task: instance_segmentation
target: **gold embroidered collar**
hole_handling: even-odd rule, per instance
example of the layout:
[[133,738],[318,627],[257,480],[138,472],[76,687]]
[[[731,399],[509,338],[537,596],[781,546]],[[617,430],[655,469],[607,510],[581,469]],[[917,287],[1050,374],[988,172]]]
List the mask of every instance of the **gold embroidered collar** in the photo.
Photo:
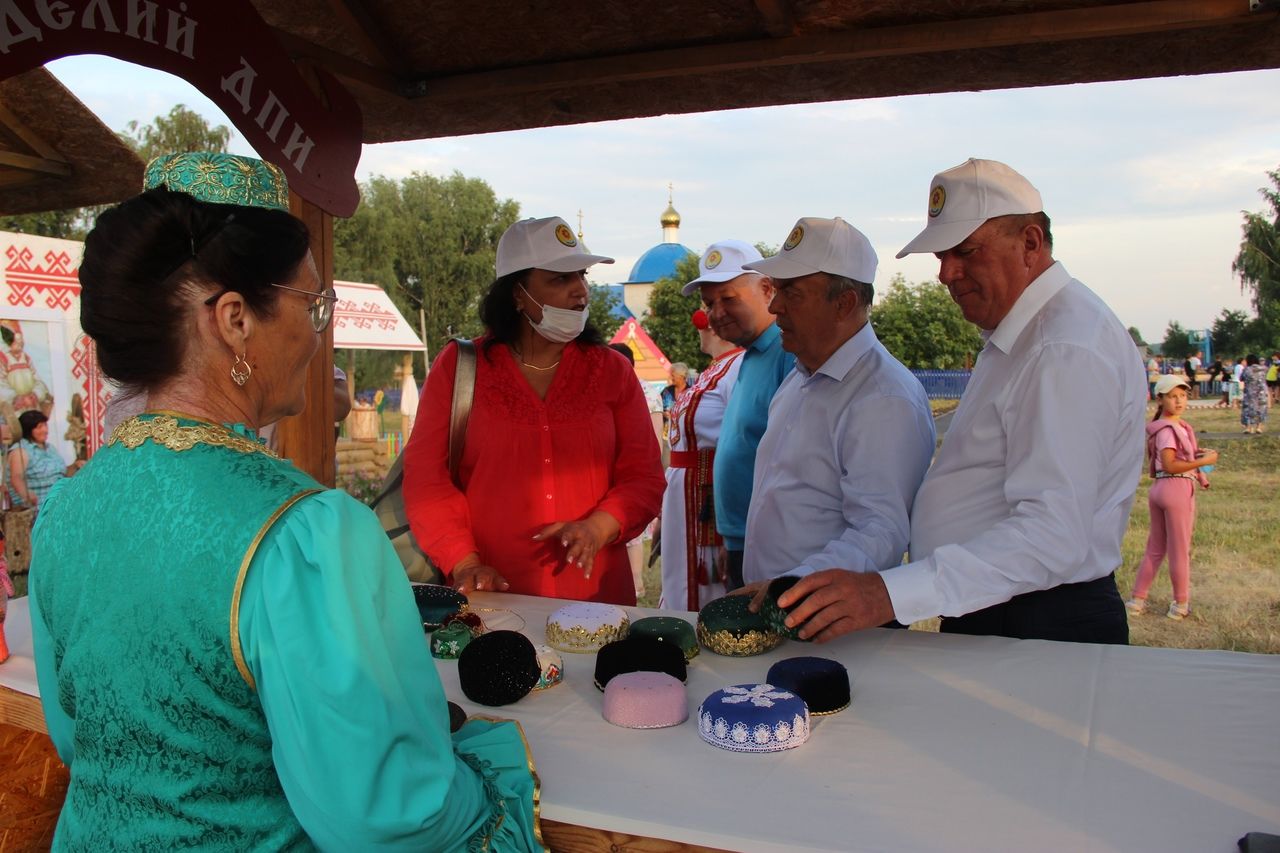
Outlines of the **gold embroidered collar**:
[[[176,452],[189,450],[199,445],[222,447],[241,453],[261,453],[273,458],[280,458],[262,444],[220,424],[176,412],[155,412],[133,417],[119,424],[112,433],[106,444],[121,443],[130,450],[135,449],[148,439],[159,445]],[[179,419],[196,422],[190,425],[179,424]]]

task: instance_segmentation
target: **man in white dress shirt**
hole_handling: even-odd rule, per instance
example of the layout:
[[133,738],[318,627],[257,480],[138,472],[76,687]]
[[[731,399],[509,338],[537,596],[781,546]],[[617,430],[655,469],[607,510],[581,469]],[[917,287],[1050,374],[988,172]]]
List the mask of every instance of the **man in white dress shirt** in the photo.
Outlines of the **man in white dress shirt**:
[[912,519],[911,562],[878,574],[818,573],[802,580],[778,601],[784,608],[800,602],[788,618],[790,625],[805,623],[800,635],[823,640],[895,618],[905,623],[942,614],[944,631],[1085,642],[1127,643],[1127,620],[1113,577],[1144,454],[1145,374],[1131,337],[1107,306],[1052,258],[1052,239],[1039,192],[1021,175],[999,162],[973,159],[933,177],[926,228],[898,254],[932,252],[941,260],[940,277],[968,320],[981,328],[987,340],[934,464],[916,496]]
[[744,265],[774,279],[775,292],[769,307],[782,334],[782,347],[796,356],[796,366],[783,381],[769,406],[768,425],[756,454],[751,502],[747,519],[743,577],[747,584],[759,584],[781,575],[803,575],[835,568],[856,572],[874,572],[900,564],[908,546],[911,504],[935,449],[935,433],[928,398],[920,382],[882,346],[868,321],[878,257],[866,237],[842,219],[800,218],[777,255]]

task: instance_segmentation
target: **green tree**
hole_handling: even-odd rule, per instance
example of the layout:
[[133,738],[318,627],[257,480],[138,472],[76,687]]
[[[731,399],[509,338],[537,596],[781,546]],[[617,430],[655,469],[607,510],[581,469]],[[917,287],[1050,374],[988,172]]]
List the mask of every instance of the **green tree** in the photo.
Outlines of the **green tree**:
[[1251,292],[1253,306],[1262,325],[1259,334],[1261,338],[1273,340],[1280,338],[1280,169],[1267,172],[1273,187],[1260,188],[1259,192],[1270,207],[1270,211],[1254,212],[1243,211],[1242,240],[1239,252],[1232,266],[1233,272],[1239,276],[1243,287]]
[[698,333],[690,321],[691,314],[702,306],[699,294],[684,296],[681,291],[685,284],[699,277],[699,256],[691,253],[678,261],[673,275],[659,279],[655,284],[649,299],[649,313],[641,325],[671,362],[684,362],[696,370],[702,370],[709,362],[709,357],[701,352]]
[[589,289],[590,296],[589,309],[590,314],[589,321],[600,333],[606,342],[615,334],[622,323],[621,317],[615,316],[613,312],[621,304],[621,299],[606,287],[592,285]]
[[1254,317],[1249,320],[1242,337],[1240,354],[1254,353],[1264,358],[1280,346],[1280,327],[1268,322],[1262,317]]
[[917,369],[961,369],[970,367],[983,345],[981,336],[976,327],[966,321],[944,285],[935,281],[908,284],[900,273],[891,280],[888,290],[879,296],[871,311],[871,321],[876,335],[886,348],[907,367]]
[[162,154],[196,151],[212,151],[225,152],[232,136],[232,130],[226,125],[212,125],[201,115],[180,104],[173,107],[168,114],[156,116],[148,125],[131,120],[118,135],[122,141],[134,150],[144,162]]
[[85,233],[82,208],[5,216],[0,217],[0,231],[7,231],[47,237],[78,240],[83,239]]
[[1237,310],[1223,309],[1221,313],[1214,321],[1211,328],[1211,341],[1216,356],[1233,358],[1237,357],[1245,345],[1245,335],[1250,319],[1246,312]]
[[1178,321],[1171,320],[1166,329],[1160,351],[1166,360],[1173,359],[1180,362],[1185,359],[1195,350],[1195,346],[1188,340],[1188,330],[1184,329]]
[[[444,178],[416,172],[400,181],[377,175],[361,187],[362,203],[350,219],[334,222],[335,278],[380,284],[416,327],[419,308],[425,313],[427,351],[433,358],[451,336],[473,337],[482,331],[478,313],[480,300],[493,280],[498,239],[519,216],[519,204],[509,199],[499,199],[487,182],[456,173]],[[357,384],[361,389],[390,383],[399,357],[393,353],[361,352],[357,357]],[[346,353],[340,355],[338,364],[346,364]]]
[[1144,347],[1147,346],[1147,342],[1143,338],[1142,333],[1134,326],[1130,326],[1127,331],[1136,345],[1140,347]]

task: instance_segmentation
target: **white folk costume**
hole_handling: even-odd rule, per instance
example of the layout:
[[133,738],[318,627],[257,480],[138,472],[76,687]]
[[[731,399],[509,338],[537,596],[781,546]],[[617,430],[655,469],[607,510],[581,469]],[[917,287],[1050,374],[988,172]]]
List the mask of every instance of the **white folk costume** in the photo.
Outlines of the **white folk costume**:
[[16,413],[40,409],[41,403],[50,397],[48,387],[39,377],[31,357],[24,349],[24,337],[18,320],[0,320],[0,325],[12,332],[11,343],[0,350],[0,402],[8,402]]
[[670,419],[671,457],[661,519],[662,591],[659,606],[668,609],[697,611],[704,604],[725,594],[724,580],[716,575],[716,557],[722,541],[716,530],[712,484],[714,454],[725,410],[738,376],[743,350],[735,349],[712,362],[674,405]]

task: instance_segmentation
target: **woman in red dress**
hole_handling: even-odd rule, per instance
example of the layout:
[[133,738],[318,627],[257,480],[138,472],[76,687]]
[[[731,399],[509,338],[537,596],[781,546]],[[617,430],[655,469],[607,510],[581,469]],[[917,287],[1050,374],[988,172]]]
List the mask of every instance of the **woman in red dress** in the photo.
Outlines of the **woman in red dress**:
[[420,401],[413,434],[405,450],[405,506],[416,540],[459,591],[491,590],[633,606],[636,598],[625,547],[660,510],[665,480],[646,402],[627,359],[605,346],[597,331],[588,325],[586,267],[613,259],[586,253],[563,218],[518,221],[500,238],[496,277],[479,310],[487,332],[475,341],[477,358],[474,398],[455,485],[448,469],[448,434],[458,347],[448,344],[432,366]]

